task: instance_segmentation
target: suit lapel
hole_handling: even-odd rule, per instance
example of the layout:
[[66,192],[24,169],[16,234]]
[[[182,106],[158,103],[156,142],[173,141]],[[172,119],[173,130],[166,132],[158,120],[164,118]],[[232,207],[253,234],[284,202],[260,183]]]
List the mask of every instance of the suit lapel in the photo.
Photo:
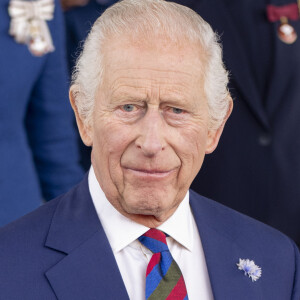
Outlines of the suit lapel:
[[83,182],[80,184],[61,201],[54,215],[45,245],[53,250],[66,253],[66,256],[59,262],[50,268],[45,274],[54,292],[59,300],[78,299],[129,299],[120,273],[112,251],[94,208],[88,189],[87,175]]
[[[268,128],[269,126],[268,120],[263,106],[263,102],[253,79],[253,75],[251,74],[250,63],[245,53],[246,52],[241,43],[236,28],[232,22],[228,11],[223,1],[217,1],[217,4],[215,0],[205,1],[200,2],[194,1],[194,4],[191,8],[195,9],[213,28],[221,37],[221,41],[223,45],[223,53],[226,66],[230,73],[231,81],[234,81],[239,89],[249,108],[264,127]],[[242,99],[234,99],[238,102]],[[214,8],[212,14],[212,6]]]
[[[223,222],[224,218],[223,214],[219,215],[219,211],[210,206],[209,200],[201,198],[191,191],[190,196],[190,202],[192,209],[198,228],[204,252],[214,299],[230,300],[231,299],[241,299],[246,300],[259,299],[263,300],[261,290],[261,281],[252,282],[250,278],[246,277],[242,271],[238,270],[237,264],[240,258],[245,259],[254,259],[253,254],[248,252],[247,248],[239,244],[238,239],[234,238],[234,234],[231,234],[236,230],[237,236],[238,228],[233,228],[228,226],[228,220]],[[235,227],[239,224],[233,224]]]
[[69,254],[60,262],[45,273],[56,295],[59,300],[80,299],[129,299],[124,285],[117,265],[110,247],[103,232],[99,231],[81,245]]

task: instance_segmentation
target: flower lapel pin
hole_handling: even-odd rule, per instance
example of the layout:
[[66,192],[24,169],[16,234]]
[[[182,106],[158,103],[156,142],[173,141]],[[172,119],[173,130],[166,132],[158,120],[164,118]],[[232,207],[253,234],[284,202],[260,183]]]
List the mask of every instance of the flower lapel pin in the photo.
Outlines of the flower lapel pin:
[[239,259],[239,263],[237,263],[238,269],[244,271],[245,276],[249,275],[248,276],[250,279],[251,277],[252,282],[256,281],[257,280],[261,277],[262,271],[260,267],[256,265],[255,264],[253,260],[245,259]]

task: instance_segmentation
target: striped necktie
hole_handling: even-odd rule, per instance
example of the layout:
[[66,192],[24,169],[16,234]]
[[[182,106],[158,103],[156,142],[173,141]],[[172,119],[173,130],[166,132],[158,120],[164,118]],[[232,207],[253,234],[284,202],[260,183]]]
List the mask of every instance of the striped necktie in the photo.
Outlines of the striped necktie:
[[146,273],[146,300],[188,300],[188,297],[184,281],[183,276],[177,264],[171,255],[166,240],[166,235],[161,231],[152,228],[139,238],[139,241],[146,247],[153,252],[153,254],[148,265]]

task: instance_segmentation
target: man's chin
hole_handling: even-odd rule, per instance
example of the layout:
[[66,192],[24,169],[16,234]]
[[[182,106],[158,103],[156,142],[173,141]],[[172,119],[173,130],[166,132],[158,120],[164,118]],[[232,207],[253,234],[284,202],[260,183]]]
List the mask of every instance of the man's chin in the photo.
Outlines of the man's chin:
[[162,191],[155,193],[153,188],[144,190],[140,192],[136,190],[135,193],[123,198],[123,208],[127,215],[128,216],[135,216],[135,218],[144,218],[148,219],[152,217],[160,221],[166,218],[163,216],[168,216],[173,213],[175,208],[179,205],[174,202],[174,193]]
[[126,203],[125,209],[127,213],[132,214],[139,215],[143,215],[147,216],[152,215],[159,215],[166,211],[167,209],[166,205],[160,201],[157,201],[157,198],[154,203],[149,203],[147,200],[142,202],[139,201],[138,203],[134,201],[129,202],[131,203]]
[[150,228],[152,228],[157,227],[163,223],[172,215],[174,211],[167,208],[159,207],[161,208],[147,206],[149,207],[146,207],[137,209],[136,207],[133,209],[127,208],[127,212],[126,216],[133,221],[141,224]]

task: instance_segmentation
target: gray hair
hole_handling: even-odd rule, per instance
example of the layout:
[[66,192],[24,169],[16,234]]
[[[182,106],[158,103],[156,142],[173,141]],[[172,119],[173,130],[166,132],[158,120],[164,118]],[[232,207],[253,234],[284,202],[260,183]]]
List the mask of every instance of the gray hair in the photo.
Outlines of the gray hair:
[[124,0],[115,4],[106,10],[97,20],[93,26],[88,36],[84,45],[83,50],[77,61],[72,78],[72,91],[79,114],[88,125],[91,122],[96,92],[101,84],[104,72],[103,53],[104,44],[107,39],[125,35],[132,37],[143,35],[147,40],[149,36],[163,35],[177,42],[183,41],[188,41],[199,44],[205,60],[203,73],[204,79],[204,92],[208,102],[210,118],[210,129],[217,129],[223,122],[228,109],[229,102],[227,86],[228,82],[228,74],[224,67],[222,60],[222,50],[218,40],[218,36],[213,31],[209,24],[204,21],[196,12],[184,6],[175,3],[162,0]]

